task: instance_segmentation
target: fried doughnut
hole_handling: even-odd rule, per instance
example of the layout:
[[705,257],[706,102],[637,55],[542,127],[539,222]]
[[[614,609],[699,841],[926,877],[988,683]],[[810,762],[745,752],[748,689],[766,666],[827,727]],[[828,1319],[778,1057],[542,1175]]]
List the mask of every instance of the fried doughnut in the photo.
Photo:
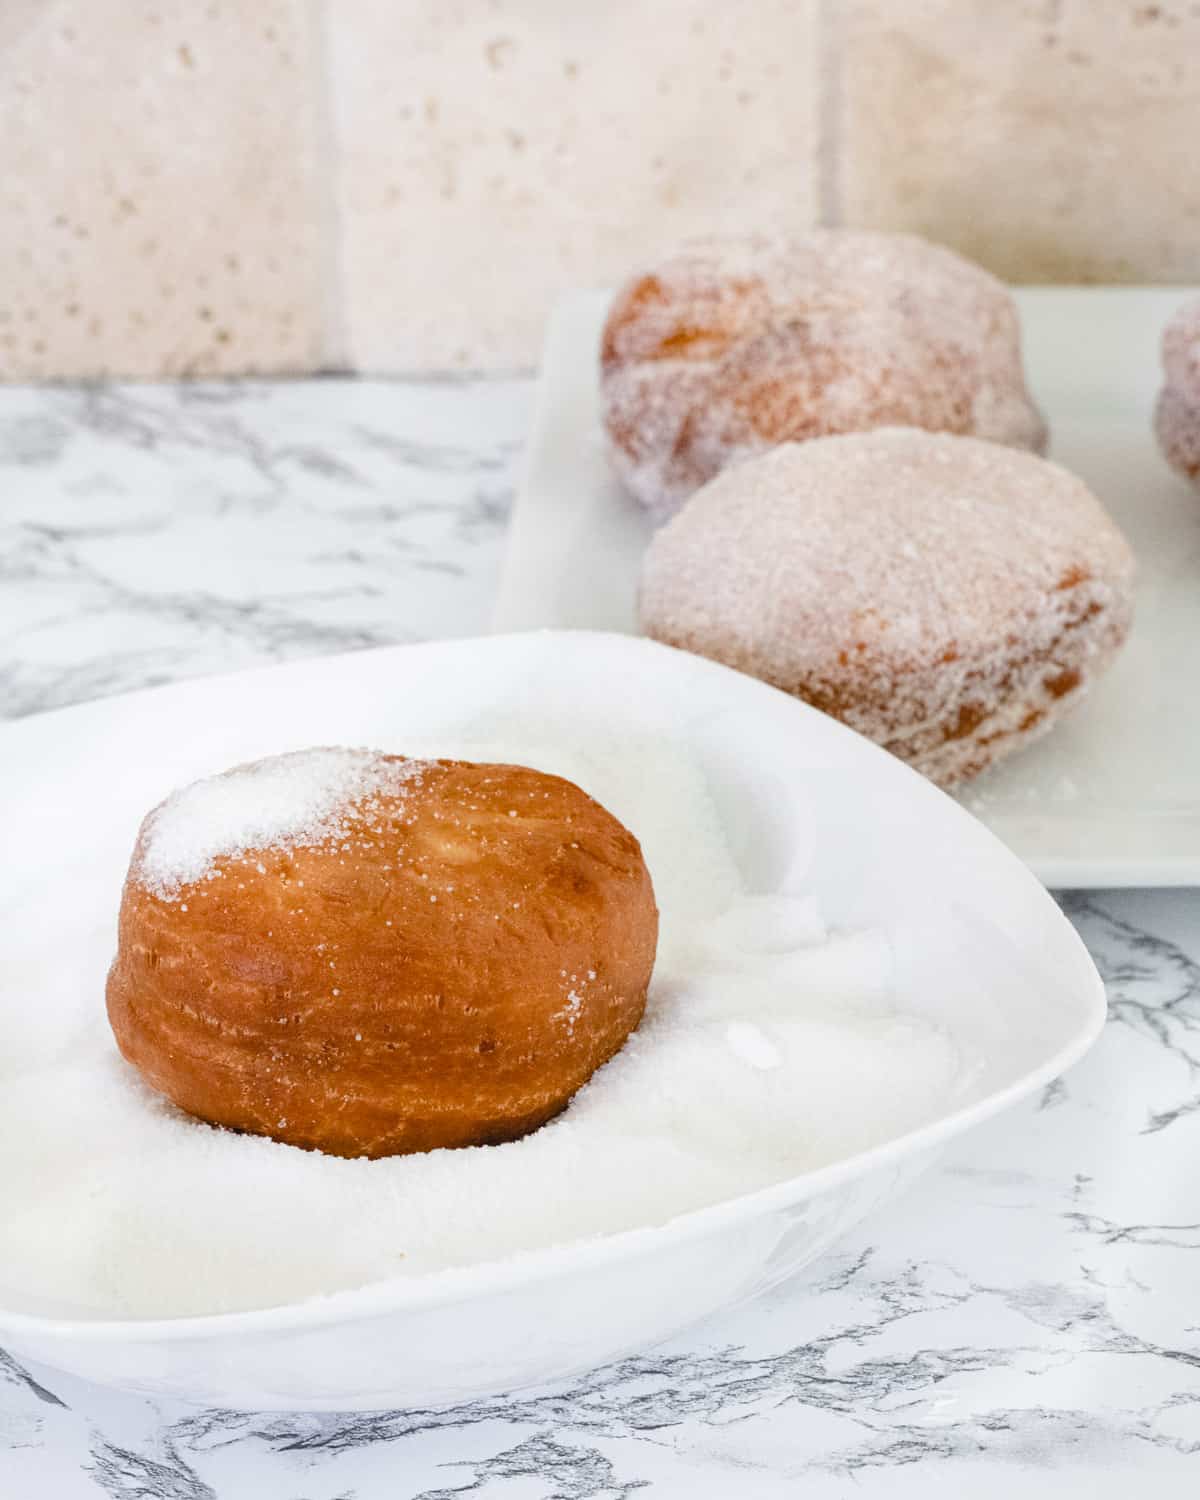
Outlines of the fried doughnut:
[[1046,442],[1045,424],[1025,389],[1017,313],[1007,288],[983,269],[942,247],[909,235],[823,230],[789,241],[760,238],[698,242],[631,279],[616,296],[604,328],[601,355],[601,406],[615,470],[628,491],[659,520],[674,512],[691,492],[727,466],[781,443],[895,424],[972,435],[1042,452]]
[[1179,309],[1165,328],[1162,347],[1165,381],[1155,409],[1155,429],[1160,447],[1169,464],[1179,473],[1194,483],[1200,484],[1200,300],[1195,300]]
[[642,1016],[657,941],[657,909],[637,839],[599,804],[567,780],[518,766],[415,759],[356,750],[318,749],[248,764],[180,790],[148,815],[140,832],[123,893],[118,948],[107,986],[108,1017],[121,1051],[152,1087],[200,1120],[345,1157],[369,1157],[506,1141],[530,1132],[559,1112],[593,1072],[618,1051]]
[[944,785],[971,777],[1044,732],[1111,661],[1131,625],[1133,558],[1122,535],[1081,480],[1040,457],[974,439],[902,428],[780,446],[712,480],[654,537],[645,559],[640,602],[642,628],[653,637],[752,674],[838,718]]

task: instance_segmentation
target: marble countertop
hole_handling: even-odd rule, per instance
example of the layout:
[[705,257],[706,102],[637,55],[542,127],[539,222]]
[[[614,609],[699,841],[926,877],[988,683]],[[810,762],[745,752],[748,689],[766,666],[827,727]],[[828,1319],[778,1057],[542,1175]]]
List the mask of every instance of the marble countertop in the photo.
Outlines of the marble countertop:
[[[26,1500],[451,1500],[622,1500],[634,1494],[743,1500],[803,1493],[807,1500],[831,1497],[1122,1497],[1136,1483],[1169,1500],[1198,1492],[1200,1468],[1200,894],[1182,890],[1063,897],[1110,987],[1110,1023],[1095,1050],[1047,1093],[965,1138],[910,1192],[797,1281],[674,1342],[556,1388],[524,1392],[455,1409],[343,1416],[237,1414],[153,1403],[0,1357],[0,1495]],[[0,715],[15,716],[193,674],[325,652],[486,629],[533,387],[526,381],[330,382],[0,391]]]

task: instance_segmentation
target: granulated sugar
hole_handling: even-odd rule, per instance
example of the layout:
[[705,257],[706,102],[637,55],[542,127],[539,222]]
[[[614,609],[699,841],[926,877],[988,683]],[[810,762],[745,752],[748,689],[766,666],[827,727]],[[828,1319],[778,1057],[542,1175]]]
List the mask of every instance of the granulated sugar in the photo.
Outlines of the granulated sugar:
[[219,857],[242,855],[248,850],[275,850],[342,837],[347,809],[381,793],[398,796],[405,784],[420,779],[421,761],[384,761],[369,751],[339,748],[315,748],[244,766],[179,790],[152,814],[144,830],[139,865],[142,882],[159,896],[170,897],[180,886],[202,879]]
[[[665,1220],[839,1159],[928,1121],[960,1093],[970,1069],[945,1033],[893,1006],[890,945],[880,933],[830,933],[805,890],[750,895],[728,853],[702,771],[678,750],[626,740],[568,748],[565,734],[512,729],[484,741],[397,746],[407,752],[522,761],[574,779],[630,826],[641,838],[663,915],[660,956],[646,1018],[622,1052],[585,1087],[562,1116],[522,1142],[374,1161],[337,1159],[214,1129],[189,1119],[146,1089],[117,1054],[104,1017],[103,988],[119,891],[112,889],[108,914],[84,929],[72,912],[97,910],[90,871],[65,872],[57,900],[68,929],[50,935],[32,921],[18,934],[0,999],[0,1195],[0,1301],[18,1308],[120,1316],[182,1315],[252,1308],[455,1267]],[[210,832],[199,838],[182,798],[148,843],[167,887],[243,838],[248,814],[223,801],[246,789],[226,785],[213,795]],[[258,836],[290,837],[298,800],[313,819],[336,820],[338,806],[314,795],[314,764],[298,756],[256,814]],[[355,795],[354,759],[336,768]]]

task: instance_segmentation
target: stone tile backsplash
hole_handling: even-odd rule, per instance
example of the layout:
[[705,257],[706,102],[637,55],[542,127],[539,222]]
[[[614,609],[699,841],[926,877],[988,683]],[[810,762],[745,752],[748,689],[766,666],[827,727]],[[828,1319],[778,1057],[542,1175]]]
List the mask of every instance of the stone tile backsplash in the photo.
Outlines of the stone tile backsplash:
[[325,358],[322,176],[311,104],[317,66],[308,0],[227,0],[220,4],[148,4],[127,0],[4,0],[0,7],[0,378],[29,380],[53,376],[156,375],[308,370]]
[[910,229],[948,243],[1010,280],[1035,281],[1200,281],[1200,4],[1131,4],[1124,0],[905,0],[901,5],[845,0],[838,141],[840,211],[846,221],[863,226]]
[[379,0],[341,0],[329,12],[339,189],[346,348],[352,366],[370,369],[528,365],[535,360],[548,306],[567,287],[613,282],[647,253],[712,228],[750,222],[803,230],[816,216],[816,0],[756,0],[749,6],[686,0],[607,0],[604,5],[527,0],[493,3],[380,5]]
[[1200,281],[1200,3],[1148,5],[1112,0],[657,0],[568,5],[549,0],[223,0],[186,7],[105,0],[5,0],[0,18],[0,379],[284,371],[509,368],[534,364],[548,306],[565,287],[612,282],[645,257],[693,232],[758,227],[793,231],[820,222],[912,229],[956,246],[1012,280]]

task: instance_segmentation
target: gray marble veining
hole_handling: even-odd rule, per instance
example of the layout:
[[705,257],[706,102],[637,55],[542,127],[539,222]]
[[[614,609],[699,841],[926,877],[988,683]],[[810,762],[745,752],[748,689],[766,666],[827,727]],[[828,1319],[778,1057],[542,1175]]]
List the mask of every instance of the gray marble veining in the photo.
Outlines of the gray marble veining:
[[[146,1401],[0,1356],[0,1497],[28,1500],[428,1500],[621,1500],[638,1494],[738,1500],[801,1494],[811,1500],[839,1497],[1125,1497],[1136,1483],[1169,1500],[1200,1491],[1200,897],[1179,890],[1066,897],[1067,909],[1109,983],[1110,1021],[1099,1044],[1063,1081],[965,1138],[902,1201],[880,1214],[803,1279],[666,1345],[553,1389],[522,1392],[454,1409],[329,1416],[204,1411]],[[384,642],[485,629],[530,396],[527,382],[323,383],[0,390],[0,707],[11,716],[198,672]]]
[[0,714],[14,716],[191,675],[313,654],[484,630],[529,403],[529,381],[390,383],[327,380],[310,382],[7,389],[0,398]]

